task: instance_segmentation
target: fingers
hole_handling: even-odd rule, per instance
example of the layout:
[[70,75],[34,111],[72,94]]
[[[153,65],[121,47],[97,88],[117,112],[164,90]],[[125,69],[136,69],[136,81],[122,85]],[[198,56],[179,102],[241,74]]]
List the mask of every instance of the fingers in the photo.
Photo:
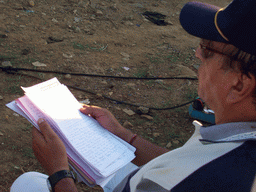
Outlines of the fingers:
[[103,110],[104,109],[96,106],[83,105],[82,109],[81,107],[80,110],[81,112],[86,115],[90,115],[94,118],[97,116],[103,115],[104,114]]
[[90,108],[92,108],[88,105],[85,105],[85,103],[82,107],[81,109],[80,107],[80,110],[82,113],[87,115],[90,114]]
[[36,142],[43,143],[44,141],[44,136],[42,134],[37,128],[33,127],[32,132],[32,138],[33,144]]
[[40,118],[38,121],[38,125],[40,129],[41,133],[42,137],[43,136],[46,141],[54,137],[58,137],[51,127],[50,126],[44,119]]

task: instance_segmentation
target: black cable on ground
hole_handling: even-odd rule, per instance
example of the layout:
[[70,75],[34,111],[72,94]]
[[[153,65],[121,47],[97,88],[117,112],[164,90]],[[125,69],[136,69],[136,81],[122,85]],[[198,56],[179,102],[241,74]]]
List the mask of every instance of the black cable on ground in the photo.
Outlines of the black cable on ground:
[[[196,99],[193,100],[182,104],[171,107],[163,108],[159,108],[146,106],[134,104],[129,103],[124,101],[120,101],[106,96],[104,95],[100,95],[104,98],[115,102],[118,104],[123,104],[138,107],[144,107],[148,108],[152,110],[169,110],[179,108],[189,104],[195,101]],[[7,72],[8,74],[21,75],[31,77],[37,79],[41,81],[46,81],[43,79],[32,75],[20,73],[13,70],[8,70],[4,72]],[[68,87],[71,88],[85,92],[95,95],[97,95],[97,94],[91,91],[77,87],[64,84]],[[70,74],[69,72],[68,74]]]
[[0,65],[0,69],[1,69],[7,73],[9,73],[21,71],[41,72],[42,73],[52,73],[65,75],[69,74],[75,76],[82,76],[97,77],[108,78],[125,79],[129,79],[146,80],[150,80],[167,79],[184,79],[193,80],[197,80],[197,78],[195,77],[147,77],[143,78],[139,77],[131,77],[113,76],[99,75],[93,74],[75,73],[55,71],[47,70],[34,69],[22,68],[16,68],[8,66],[9,67],[1,67]]
[[[195,101],[196,99],[193,100],[182,104],[171,107],[163,108],[158,108],[145,106],[133,104],[122,101],[117,100],[106,96],[104,95],[100,95],[104,98],[115,102],[118,104],[122,104],[138,107],[144,107],[148,108],[152,110],[169,110],[182,107],[191,103]],[[66,85],[67,87],[82,91],[86,92],[96,95],[98,95],[94,93],[84,89],[68,85]]]

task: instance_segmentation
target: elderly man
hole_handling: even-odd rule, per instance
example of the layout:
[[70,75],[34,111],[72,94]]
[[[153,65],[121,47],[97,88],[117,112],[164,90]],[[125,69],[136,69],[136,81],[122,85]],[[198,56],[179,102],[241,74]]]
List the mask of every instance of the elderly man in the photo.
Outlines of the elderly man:
[[[224,9],[212,5],[194,2],[188,3],[183,7],[180,17],[181,24],[186,31],[195,36],[202,38],[199,46],[196,51],[196,57],[202,61],[198,73],[199,83],[198,94],[215,113],[216,125],[208,127],[203,127],[199,124],[195,124],[196,131],[183,147],[169,152],[165,149],[154,145],[122,127],[108,110],[92,106],[84,106],[81,110],[85,115],[89,114],[108,130],[136,147],[136,159],[132,162],[141,167],[129,174],[118,185],[113,187],[113,191],[135,192],[196,191],[213,191],[240,191],[247,192],[256,190],[254,182],[256,169],[256,63],[256,36],[255,32],[256,20],[256,0],[235,0]],[[38,123],[42,132],[33,129],[33,149],[38,160],[50,175],[62,170],[69,170],[65,148],[46,122],[42,121]],[[53,188],[57,191],[76,191],[74,181],[70,178],[61,177]],[[11,191],[15,191],[25,179],[18,178],[13,185]]]

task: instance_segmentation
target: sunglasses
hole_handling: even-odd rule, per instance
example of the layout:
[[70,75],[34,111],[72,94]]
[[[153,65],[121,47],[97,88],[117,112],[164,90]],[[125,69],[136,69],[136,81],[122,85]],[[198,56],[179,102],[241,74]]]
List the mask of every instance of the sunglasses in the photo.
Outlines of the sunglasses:
[[202,49],[202,56],[205,58],[207,58],[213,55],[213,53],[215,53],[227,56],[228,57],[232,58],[234,56],[229,55],[231,54],[224,53],[220,51],[207,46],[201,43],[199,44],[201,49]]

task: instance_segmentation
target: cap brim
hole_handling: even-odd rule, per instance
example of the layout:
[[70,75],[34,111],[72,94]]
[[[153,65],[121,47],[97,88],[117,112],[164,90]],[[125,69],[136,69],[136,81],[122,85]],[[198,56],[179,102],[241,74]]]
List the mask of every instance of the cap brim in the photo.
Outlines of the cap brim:
[[214,19],[216,12],[221,8],[216,6],[204,3],[196,2],[188,2],[182,9],[180,15],[180,22],[183,28],[190,34],[194,36],[210,40],[221,42],[227,42],[219,33],[215,26],[214,21]]

